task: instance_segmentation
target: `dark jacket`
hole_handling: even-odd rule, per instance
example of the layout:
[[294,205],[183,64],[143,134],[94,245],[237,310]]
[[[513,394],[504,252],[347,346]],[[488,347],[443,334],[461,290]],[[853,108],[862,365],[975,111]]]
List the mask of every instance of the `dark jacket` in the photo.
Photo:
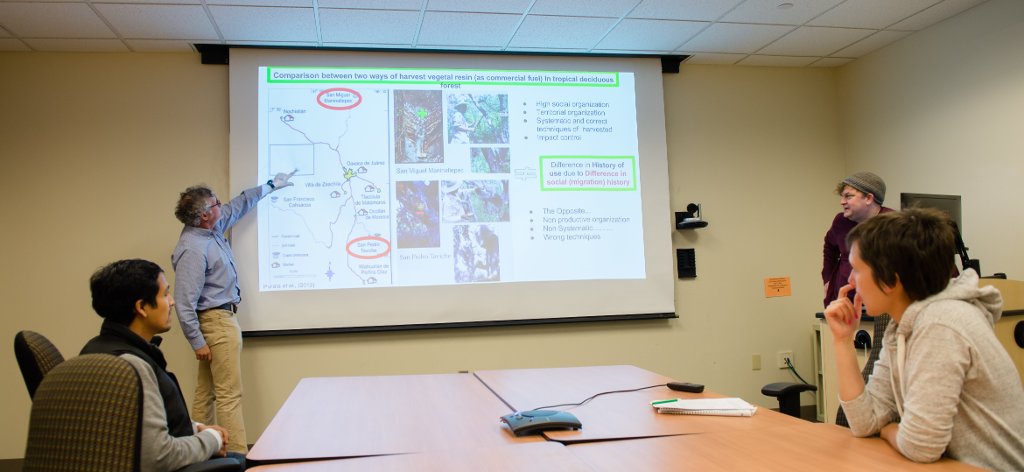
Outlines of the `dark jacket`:
[[166,369],[166,360],[158,346],[163,339],[156,335],[151,342],[147,342],[125,326],[106,320],[102,324],[100,334],[86,343],[80,354],[94,354],[92,353],[119,355],[128,353],[140,358],[149,364],[155,373],[166,412],[170,434],[175,437],[190,436],[194,434],[194,428],[176,377]]

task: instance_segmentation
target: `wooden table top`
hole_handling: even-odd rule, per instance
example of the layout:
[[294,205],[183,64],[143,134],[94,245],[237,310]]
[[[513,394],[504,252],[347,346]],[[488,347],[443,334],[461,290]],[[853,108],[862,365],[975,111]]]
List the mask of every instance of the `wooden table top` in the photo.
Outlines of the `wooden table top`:
[[514,437],[498,419],[512,411],[471,374],[434,374],[423,375],[306,378],[301,380],[248,454],[252,460],[275,460],[348,457],[433,451],[454,448],[494,447],[527,442],[543,441],[542,437]]
[[581,430],[544,432],[547,438],[569,444],[574,442],[661,436],[712,432],[754,430],[791,425],[803,421],[762,407],[751,417],[698,416],[659,414],[650,406],[650,401],[674,398],[705,398],[722,396],[707,390],[700,394],[672,391],[663,385],[673,379],[633,366],[624,365],[590,367],[481,371],[474,373],[493,391],[516,409],[528,410],[544,406],[579,402],[599,392],[630,389],[658,385],[658,387],[633,392],[602,395],[578,407],[565,406],[550,408],[573,413],[583,425]]
[[676,470],[725,471],[749,470],[791,472],[845,472],[896,470],[975,471],[980,469],[949,459],[944,459],[932,464],[919,464],[906,459],[881,438],[856,438],[845,428],[832,424],[801,422],[789,426],[764,430],[722,432],[630,440],[586,443],[567,446],[568,450],[587,462],[594,471],[653,471]]
[[464,472],[538,471],[564,472],[591,471],[591,467],[581,459],[568,451],[566,447],[556,442],[535,442],[531,443],[472,449],[453,449],[420,453],[293,463],[260,466],[247,469],[251,472],[344,472],[348,471],[371,472],[377,471]]
[[[926,465],[910,462],[880,438],[854,438],[848,429],[829,424],[810,423],[761,407],[753,417],[698,416],[657,414],[649,402],[660,399],[721,397],[711,391],[695,394],[672,391],[663,385],[672,379],[632,366],[590,367],[478,371],[474,374],[451,374],[310,378],[302,379],[247,456],[254,461],[318,460],[259,466],[256,471],[294,470],[304,472],[363,470],[540,470],[577,471],[747,470],[810,471],[914,470],[921,468],[958,471],[978,469],[949,459]],[[650,387],[640,391],[599,396],[580,406],[550,407],[575,414],[584,426],[579,431],[548,431],[541,435],[514,437],[498,418],[513,411],[579,402],[599,392]]]

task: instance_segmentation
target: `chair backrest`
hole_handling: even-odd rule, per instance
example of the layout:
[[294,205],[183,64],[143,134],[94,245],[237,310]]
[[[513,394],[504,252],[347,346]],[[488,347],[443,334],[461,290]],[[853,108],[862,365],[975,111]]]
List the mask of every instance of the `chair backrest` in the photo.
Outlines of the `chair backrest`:
[[44,376],[57,365],[64,361],[64,358],[56,347],[44,336],[33,331],[24,330],[16,334],[14,344],[15,356],[29,392],[30,398],[34,398],[35,392]]
[[[882,314],[874,317],[873,326],[874,335],[871,344],[871,349],[861,374],[863,380],[866,384],[873,370],[874,364],[878,360],[883,347],[883,340],[885,331],[891,318],[888,314]],[[837,408],[836,424],[840,426],[849,427],[848,421],[842,406]]]
[[37,390],[32,406],[23,471],[134,471],[140,468],[141,429],[143,401],[141,379],[131,364],[116,356],[104,354],[87,354],[70,359],[58,365],[44,377]]

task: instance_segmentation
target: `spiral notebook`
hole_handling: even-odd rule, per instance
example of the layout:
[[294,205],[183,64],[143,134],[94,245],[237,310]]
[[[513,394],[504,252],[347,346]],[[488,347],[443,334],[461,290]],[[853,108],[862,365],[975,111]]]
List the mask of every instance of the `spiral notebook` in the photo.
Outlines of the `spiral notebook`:
[[756,411],[757,407],[739,398],[717,398],[683,399],[675,399],[652,401],[651,405],[658,413],[669,414],[694,415],[729,416],[753,416]]

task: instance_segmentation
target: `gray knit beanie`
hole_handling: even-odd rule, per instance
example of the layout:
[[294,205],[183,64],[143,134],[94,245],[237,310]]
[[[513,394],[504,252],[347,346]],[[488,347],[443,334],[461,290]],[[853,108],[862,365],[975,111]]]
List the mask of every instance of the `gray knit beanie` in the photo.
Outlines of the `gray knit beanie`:
[[883,202],[885,197],[886,185],[884,181],[876,174],[869,172],[857,172],[845,178],[842,183],[850,186],[866,194],[869,193],[874,195],[875,200],[880,206]]

